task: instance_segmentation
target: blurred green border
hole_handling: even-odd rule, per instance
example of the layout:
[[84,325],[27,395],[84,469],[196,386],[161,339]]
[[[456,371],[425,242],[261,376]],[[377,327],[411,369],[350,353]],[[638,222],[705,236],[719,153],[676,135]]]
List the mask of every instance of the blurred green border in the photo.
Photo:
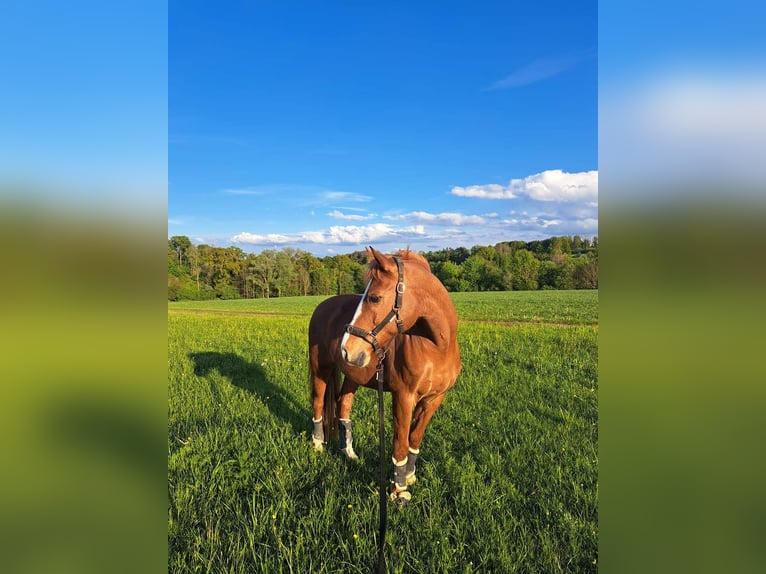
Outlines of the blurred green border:
[[600,389],[600,548],[600,568],[608,572],[761,572],[766,565],[764,473],[766,469],[762,449],[766,371],[763,365],[766,273],[758,255],[766,244],[765,205],[752,201],[735,202],[673,202],[601,208],[601,243],[599,379]]

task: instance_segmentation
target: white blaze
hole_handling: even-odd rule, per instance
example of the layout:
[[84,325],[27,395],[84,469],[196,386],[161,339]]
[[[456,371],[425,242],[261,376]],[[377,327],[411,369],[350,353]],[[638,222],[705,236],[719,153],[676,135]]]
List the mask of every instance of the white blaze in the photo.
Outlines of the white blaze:
[[[365,299],[368,291],[373,280],[370,280],[367,285],[362,295],[359,303],[356,309],[350,324],[353,325],[361,312],[362,306]],[[343,336],[341,343],[341,350],[345,350],[345,346],[347,342],[350,334],[346,331]]]

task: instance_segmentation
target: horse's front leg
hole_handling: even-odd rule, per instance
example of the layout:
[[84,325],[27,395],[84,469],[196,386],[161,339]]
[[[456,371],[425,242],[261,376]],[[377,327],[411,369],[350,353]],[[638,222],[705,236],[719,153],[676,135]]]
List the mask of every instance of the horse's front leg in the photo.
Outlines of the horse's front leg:
[[352,427],[350,417],[355,393],[359,386],[347,377],[345,377],[340,394],[338,407],[339,425],[339,447],[350,460],[357,460],[358,456],[354,450],[353,445]]
[[405,479],[408,486],[416,483],[416,464],[425,430],[431,419],[436,411],[442,403],[445,397],[444,393],[441,394],[422,398],[415,407],[412,425],[409,436],[409,445],[407,459]]
[[409,446],[409,435],[415,398],[414,394],[409,392],[397,392],[392,394],[393,414],[393,449],[392,456],[394,467],[394,487],[390,498],[401,505],[409,502],[411,498],[411,493],[407,492],[407,485],[406,476]]

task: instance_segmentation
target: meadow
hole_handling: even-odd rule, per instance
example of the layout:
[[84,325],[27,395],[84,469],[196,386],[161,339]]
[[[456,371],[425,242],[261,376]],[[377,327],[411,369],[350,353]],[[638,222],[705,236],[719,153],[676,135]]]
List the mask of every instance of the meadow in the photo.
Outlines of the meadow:
[[[367,573],[374,570],[377,548],[377,396],[364,388],[358,391],[353,413],[357,462],[348,462],[334,447],[318,453],[311,448],[306,332],[310,314],[323,296],[264,300],[169,302],[168,325],[168,518],[169,572]],[[426,431],[410,506],[389,505],[385,557],[391,573],[536,572],[593,572],[597,571],[597,434],[597,374],[598,292],[592,291],[453,293],[458,314],[463,371]],[[390,399],[386,396],[387,451],[391,444]]]

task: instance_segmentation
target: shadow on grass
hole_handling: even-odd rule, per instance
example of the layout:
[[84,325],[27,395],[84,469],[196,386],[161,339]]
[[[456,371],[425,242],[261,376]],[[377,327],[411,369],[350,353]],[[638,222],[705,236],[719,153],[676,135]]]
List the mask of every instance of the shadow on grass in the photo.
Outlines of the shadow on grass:
[[304,405],[296,401],[294,397],[281,387],[269,381],[264,371],[259,365],[251,363],[234,353],[205,352],[189,353],[189,356],[194,363],[194,371],[196,376],[205,376],[212,370],[217,370],[223,376],[229,379],[232,384],[245,390],[257,396],[267,407],[272,414],[290,425],[296,434],[308,430],[311,416],[308,404]]

